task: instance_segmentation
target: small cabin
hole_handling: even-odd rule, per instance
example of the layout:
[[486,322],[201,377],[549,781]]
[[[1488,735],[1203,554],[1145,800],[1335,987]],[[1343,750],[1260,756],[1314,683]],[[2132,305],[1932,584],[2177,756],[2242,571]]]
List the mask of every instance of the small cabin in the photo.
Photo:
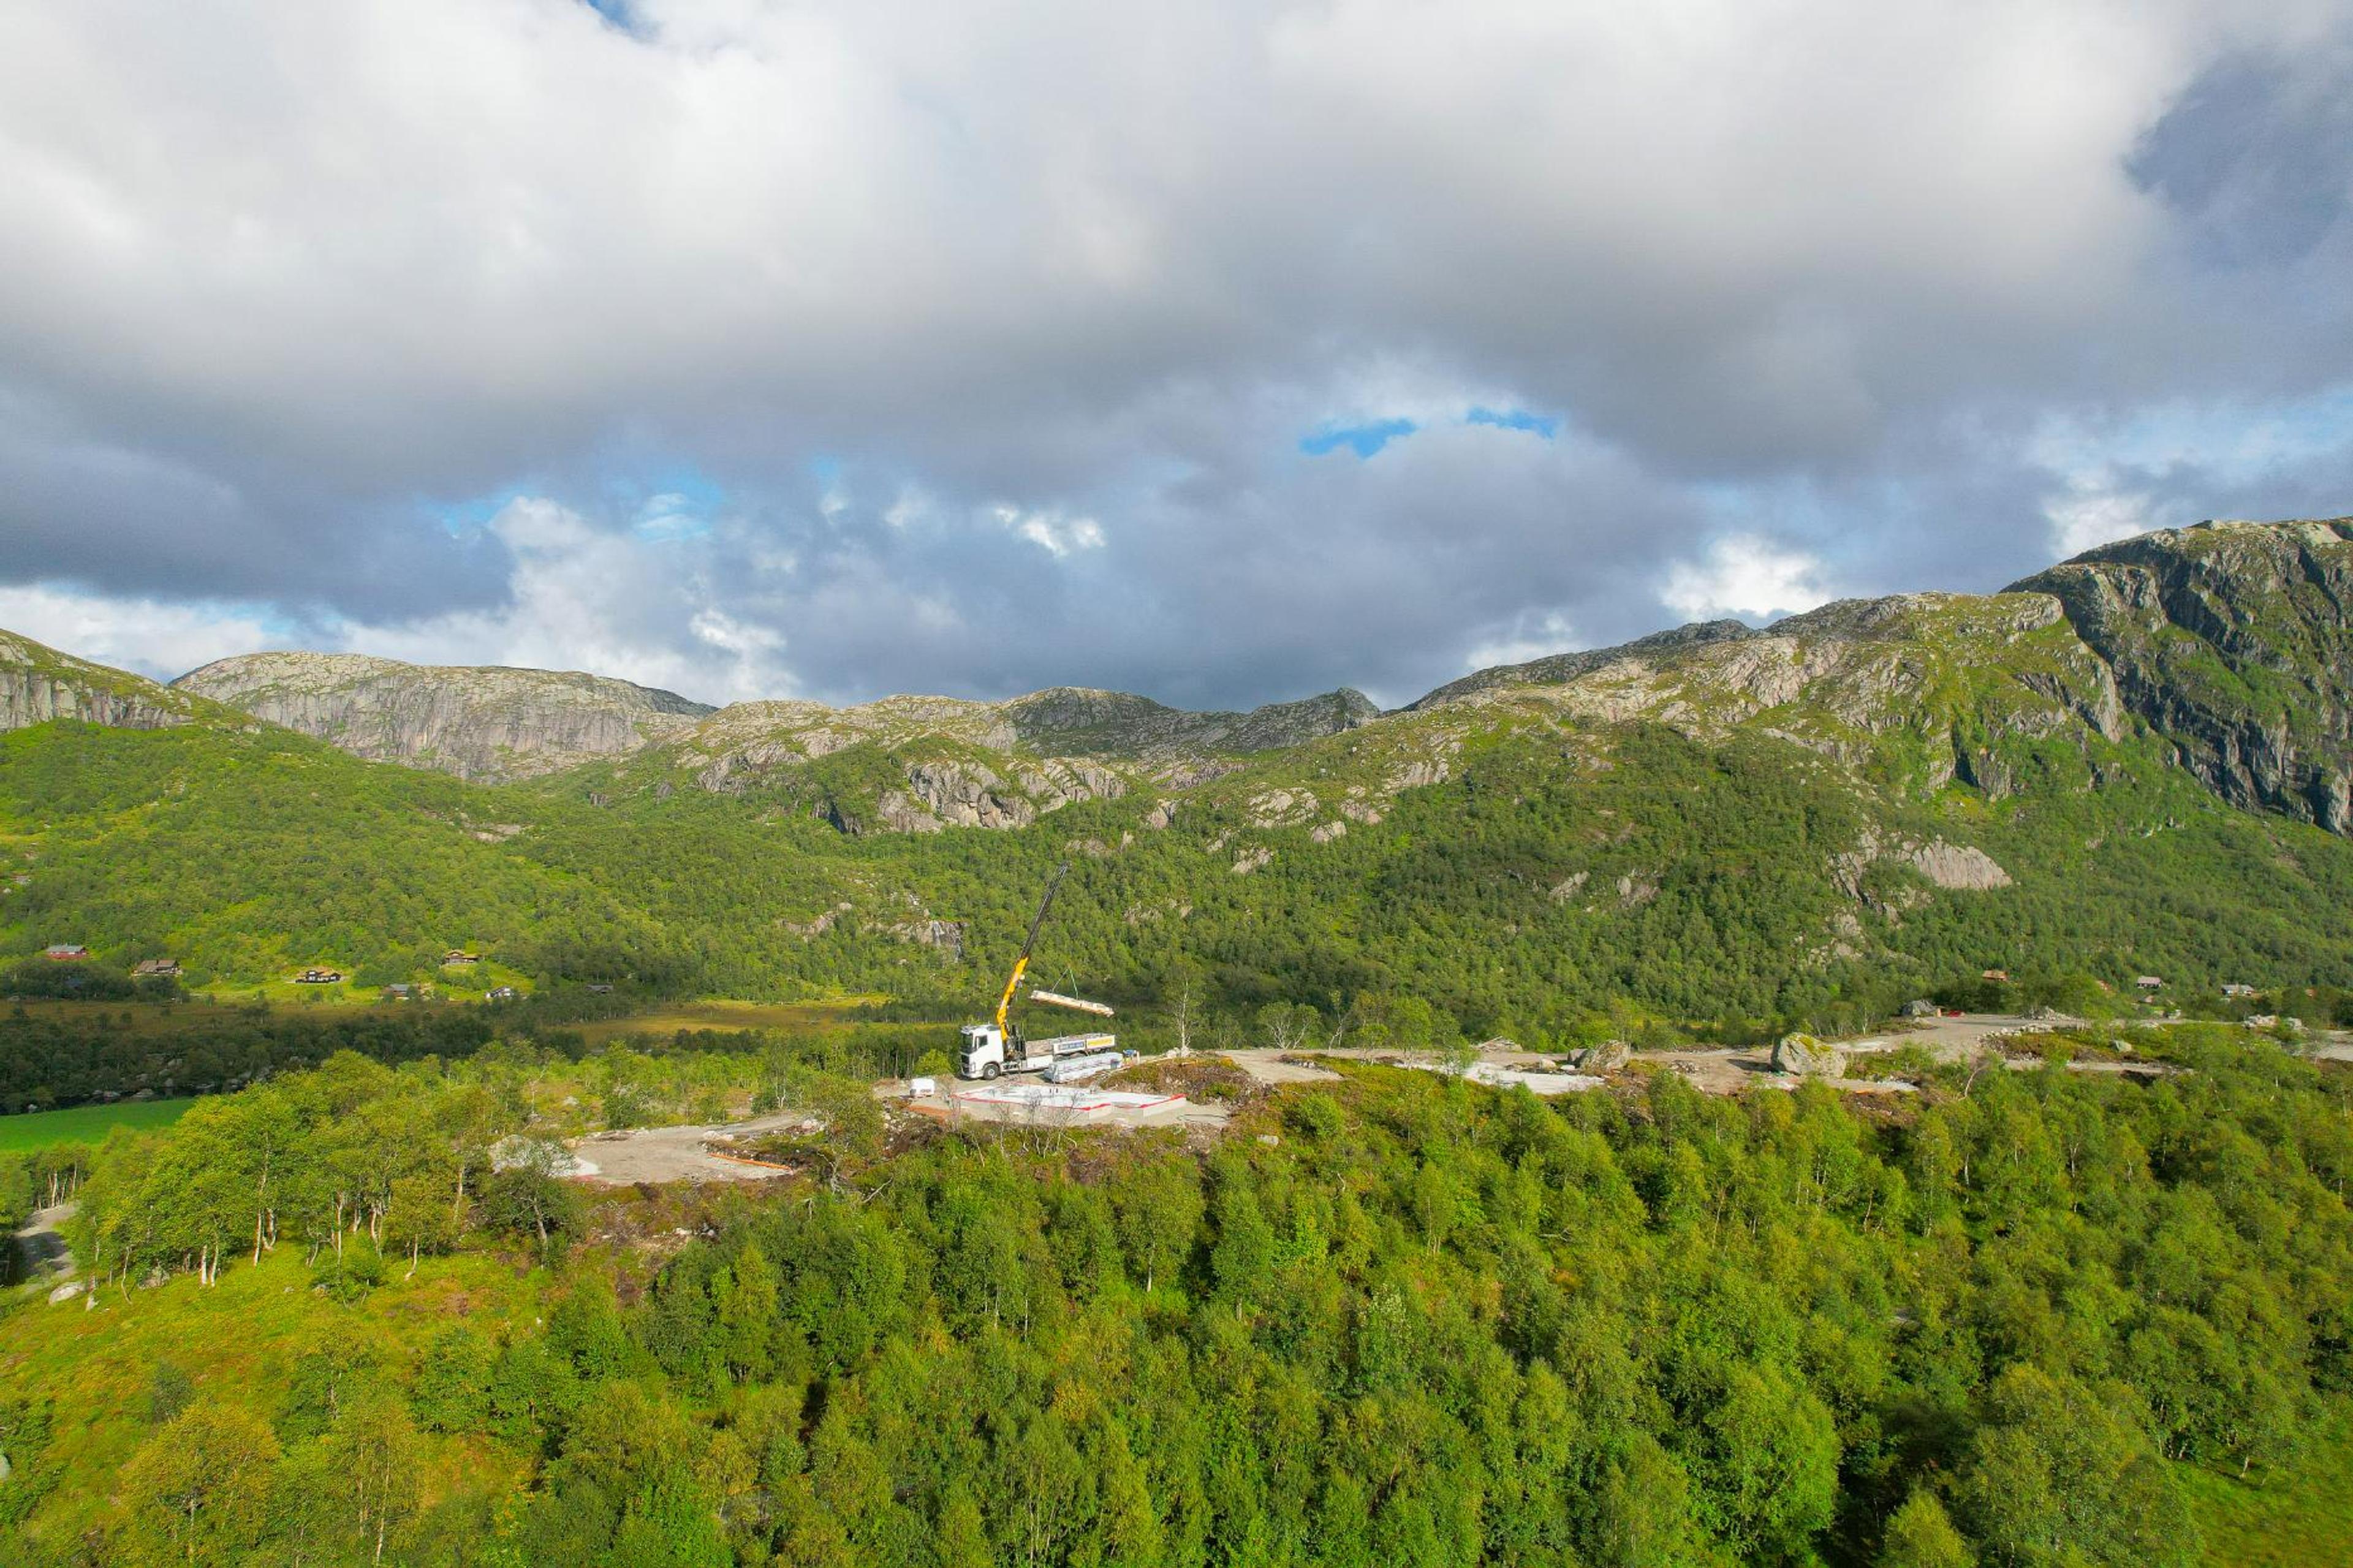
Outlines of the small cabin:
[[2011,978],[2007,969],[1989,968],[1981,971],[1981,978],[1989,981],[2008,982]]
[[615,986],[608,983],[596,983],[588,984],[586,988],[590,994],[609,994],[614,992]]
[[344,977],[342,972],[329,969],[311,968],[303,971],[295,977],[295,984],[340,984]]
[[512,985],[500,985],[490,990],[487,994],[486,999],[491,1002],[504,1002],[516,1000],[520,994]]
[[2136,977],[2135,984],[2137,988],[2143,991],[2153,991],[2161,989],[2164,984],[2161,978],[2152,975],[2141,975]]
[[133,978],[153,978],[176,979],[182,974],[182,966],[179,961],[170,958],[153,958],[138,962],[132,972]]
[[419,992],[419,987],[408,983],[395,983],[382,987],[381,999],[390,1001],[412,1001]]
[[452,948],[442,955],[441,963],[445,965],[470,965],[480,963],[480,954]]
[[2257,988],[2250,984],[2240,983],[2225,983],[2221,986],[2221,994],[2227,998],[2251,998],[2258,994]]
[[44,951],[43,956],[49,960],[58,962],[73,962],[86,960],[90,955],[88,949],[81,944],[69,943],[49,944]]

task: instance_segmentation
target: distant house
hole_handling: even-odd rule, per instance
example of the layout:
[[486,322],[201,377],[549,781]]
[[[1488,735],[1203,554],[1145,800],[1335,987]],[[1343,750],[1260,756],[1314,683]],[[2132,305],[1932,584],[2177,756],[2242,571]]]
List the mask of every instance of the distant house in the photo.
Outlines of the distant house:
[[311,968],[303,971],[295,977],[294,983],[300,984],[340,984],[344,978],[343,972],[329,969]]
[[613,993],[615,988],[610,983],[598,983],[588,984],[586,989],[591,994],[608,994]]
[[182,966],[179,961],[170,958],[156,958],[140,961],[132,971],[133,978],[178,978],[182,973]]
[[2251,998],[2258,994],[2257,987],[2241,983],[2225,983],[2221,986],[2221,994],[2225,998]]
[[45,948],[43,956],[52,961],[62,962],[74,962],[89,959],[90,953],[84,945],[70,943],[57,943]]
[[480,960],[480,954],[454,949],[445,952],[440,962],[445,965],[467,965],[478,963]]
[[2164,984],[2161,978],[2152,975],[2142,975],[2136,977],[2135,985],[2142,991],[2151,991],[2161,989]]
[[491,1002],[505,1002],[518,999],[519,994],[515,988],[510,985],[500,985],[488,992],[486,999]]
[[381,993],[382,999],[388,1000],[406,1001],[414,999],[418,988],[407,983],[396,983],[384,986]]
[[2009,972],[2005,969],[1996,968],[1990,968],[1981,971],[1981,978],[1989,981],[2008,982],[2010,978]]

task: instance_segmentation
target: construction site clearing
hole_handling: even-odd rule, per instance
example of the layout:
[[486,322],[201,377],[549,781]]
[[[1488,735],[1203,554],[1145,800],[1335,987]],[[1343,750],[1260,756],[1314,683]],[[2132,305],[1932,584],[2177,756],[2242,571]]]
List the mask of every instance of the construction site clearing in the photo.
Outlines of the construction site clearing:
[[[908,1079],[879,1082],[872,1093],[894,1112],[949,1126],[966,1123],[1034,1129],[1176,1130],[1215,1136],[1232,1120],[1229,1105],[1200,1096],[1218,1074],[1267,1089],[1340,1079],[1329,1062],[1354,1062],[1462,1075],[1473,1082],[1548,1097],[1590,1091],[1627,1068],[1665,1068],[1705,1093],[1730,1094],[1749,1088],[1792,1089],[1810,1079],[1843,1093],[1909,1096],[1917,1087],[1900,1079],[1848,1076],[1843,1070],[1800,1074],[1777,1069],[1773,1047],[1629,1051],[1614,1070],[1574,1071],[1556,1058],[1495,1040],[1467,1061],[1424,1053],[1348,1047],[1300,1049],[1256,1048],[1147,1058],[1116,1075],[1123,1084],[944,1080],[929,1094],[913,1094]],[[570,1142],[570,1166],[557,1173],[601,1184],[762,1182],[793,1174],[797,1167],[762,1160],[752,1152],[776,1133],[815,1133],[821,1125],[799,1111],[787,1111],[723,1124],[641,1128],[595,1133]],[[1910,1047],[1936,1059],[2029,1070],[2042,1065],[2039,1056],[2011,1056],[2002,1049],[2005,1039],[2073,1021],[1978,1015],[1944,1017],[1865,1037],[1822,1043],[1830,1060],[1840,1064]],[[2157,1061],[2069,1060],[2069,1071],[2158,1077],[2183,1070]],[[2314,1056],[2353,1058],[2353,1046],[2333,1037],[2314,1042]]]

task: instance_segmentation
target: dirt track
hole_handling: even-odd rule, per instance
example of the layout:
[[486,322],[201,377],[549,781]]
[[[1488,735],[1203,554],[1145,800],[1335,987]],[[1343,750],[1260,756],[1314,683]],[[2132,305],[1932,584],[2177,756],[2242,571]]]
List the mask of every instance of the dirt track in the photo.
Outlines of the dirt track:
[[677,1182],[754,1182],[774,1179],[786,1172],[712,1152],[733,1139],[797,1127],[807,1120],[800,1112],[786,1112],[720,1126],[671,1126],[594,1134],[571,1143],[575,1176],[606,1184]]
[[[1826,1042],[1852,1056],[1919,1047],[1942,1062],[1975,1060],[2005,1033],[2035,1027],[2036,1021],[2021,1016],[1971,1015],[1921,1020],[1869,1036]],[[1786,1087],[1796,1080],[1773,1068],[1771,1047],[1715,1048],[1633,1052],[1631,1063],[1664,1067],[1683,1076],[1704,1092],[1729,1094],[1758,1083]],[[1228,1053],[1230,1061],[1266,1083],[1301,1082],[1335,1075],[1303,1061],[1283,1061],[1283,1053],[1269,1049],[1247,1049]],[[1912,1093],[1915,1086],[1891,1079],[1835,1078],[1823,1080],[1841,1091],[1866,1094]],[[1506,1069],[1549,1067],[1553,1059],[1535,1052],[1495,1050],[1480,1054],[1482,1067]],[[2071,1071],[2147,1074],[2167,1070],[2152,1063],[2072,1062]],[[1572,1092],[1598,1085],[1600,1079],[1555,1075],[1539,1080],[1538,1092]],[[1311,1055],[1362,1060],[1400,1060],[1399,1053],[1345,1047]],[[2353,1041],[2315,1051],[2353,1060]],[[2014,1068],[2039,1065],[2030,1058],[2010,1060]],[[1413,1065],[1435,1066],[1434,1057]]]

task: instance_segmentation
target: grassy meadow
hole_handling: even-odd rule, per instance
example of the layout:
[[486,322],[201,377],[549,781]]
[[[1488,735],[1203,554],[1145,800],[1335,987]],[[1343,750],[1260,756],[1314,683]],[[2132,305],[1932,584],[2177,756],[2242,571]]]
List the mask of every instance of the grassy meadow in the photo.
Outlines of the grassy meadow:
[[0,1154],[26,1153],[65,1143],[98,1144],[103,1142],[110,1131],[120,1125],[146,1131],[169,1125],[178,1120],[194,1100],[183,1098],[103,1105],[88,1105],[47,1111],[0,1116]]

